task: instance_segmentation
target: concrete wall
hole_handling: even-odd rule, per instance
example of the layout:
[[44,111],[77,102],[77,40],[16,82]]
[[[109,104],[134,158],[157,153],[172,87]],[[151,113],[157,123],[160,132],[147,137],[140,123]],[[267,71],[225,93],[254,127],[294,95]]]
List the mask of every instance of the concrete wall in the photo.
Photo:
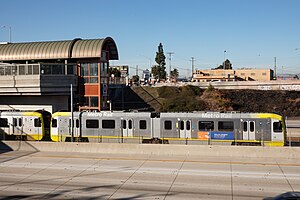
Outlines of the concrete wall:
[[59,93],[63,95],[70,95],[70,85],[73,84],[73,91],[76,92],[78,83],[78,77],[74,75],[41,75],[43,76],[37,75],[33,75],[15,76],[9,75],[11,76],[0,76],[0,95],[38,95],[50,93]]
[[195,146],[161,144],[125,144],[91,143],[65,143],[43,142],[8,141],[2,141],[0,144],[0,150],[5,151],[11,150],[18,151],[38,151],[61,152],[70,152],[77,153],[75,152],[105,154],[109,153],[118,154],[131,154],[154,155],[165,155],[197,156],[213,156],[250,158],[277,158],[300,159],[300,148],[294,147],[258,147],[224,146]]
[[[20,95],[13,96],[15,95],[11,96],[0,96],[0,110],[17,109],[23,110],[27,110],[31,108],[35,110],[40,109],[44,109],[52,113],[61,110],[68,110],[69,106],[68,107],[68,102],[69,96],[59,96],[55,95],[49,96],[38,96],[34,95],[30,96]],[[49,109],[51,106],[51,112]]]
[[154,85],[154,87],[171,86],[175,86],[179,87],[181,86],[190,85],[197,86],[201,88],[206,88],[210,85],[218,89],[242,89],[263,90],[279,90],[296,91],[300,91],[300,80],[288,80],[284,81],[243,81],[223,82],[197,82],[177,83],[158,83]]

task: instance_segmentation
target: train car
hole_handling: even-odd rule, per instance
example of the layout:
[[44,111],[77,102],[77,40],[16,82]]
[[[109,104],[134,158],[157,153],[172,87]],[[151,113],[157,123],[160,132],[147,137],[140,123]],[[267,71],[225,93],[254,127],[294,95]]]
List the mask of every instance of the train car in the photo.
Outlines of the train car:
[[140,138],[152,138],[151,117],[150,118],[151,113],[117,112],[119,111],[111,112],[73,112],[73,130],[69,127],[72,127],[71,122],[72,117],[70,112],[58,112],[53,114],[52,118],[51,135],[51,139],[54,141],[71,141],[73,137],[73,141],[97,141],[105,139],[113,139],[118,140]]
[[280,115],[268,113],[238,113],[232,112],[228,113],[212,112],[196,112],[192,113],[160,113],[160,137],[164,140],[173,140],[178,138],[192,140],[212,140],[222,142],[232,142],[232,144],[241,145],[256,145],[277,146],[281,146],[285,145],[286,133],[283,119]]
[[71,113],[67,112],[61,112],[53,114],[51,137],[53,141],[70,141],[70,138],[81,141],[97,141],[105,139],[115,140],[121,142],[125,139],[138,139],[145,143],[167,143],[177,141],[214,141],[231,143],[237,145],[255,145],[278,146],[283,146],[286,138],[286,133],[283,119],[280,115],[267,113],[240,113],[232,112],[228,113],[212,112],[174,113],[159,113],[137,112],[105,112],[74,112],[73,115],[74,122],[73,123],[74,128],[71,130]]
[[24,140],[50,140],[50,127],[51,115],[49,112],[42,110],[36,111],[4,111],[0,112],[0,134],[1,138],[9,140],[13,140],[17,139]]

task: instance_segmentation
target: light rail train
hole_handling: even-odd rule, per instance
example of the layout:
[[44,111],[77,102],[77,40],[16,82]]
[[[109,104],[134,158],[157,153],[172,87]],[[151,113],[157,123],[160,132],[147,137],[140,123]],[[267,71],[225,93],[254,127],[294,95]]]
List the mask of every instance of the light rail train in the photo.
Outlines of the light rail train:
[[238,145],[253,145],[282,146],[285,144],[286,132],[284,121],[280,115],[268,113],[237,113],[233,112],[229,113],[211,112],[175,113],[158,113],[136,112],[100,112],[73,112],[73,131],[71,128],[71,112],[60,112],[54,113],[52,117],[51,138],[54,141],[69,141],[73,138],[83,141],[98,141],[104,138],[127,139],[134,138],[141,139],[143,143],[167,143],[177,141],[204,141],[211,140],[216,141],[231,142]]
[[[73,112],[73,117],[71,112],[57,112],[52,115],[45,111],[27,112],[13,111],[7,112],[0,112],[0,137],[7,139],[38,140],[51,140],[57,142],[72,141],[94,142],[98,142],[106,140],[120,142],[132,140],[137,140],[146,143],[173,143],[185,141],[191,143],[201,141],[212,141],[225,142],[238,145],[251,145],[284,146],[286,139],[286,130],[284,120],[280,115],[268,113],[242,113],[230,112],[226,113],[216,112],[169,113],[131,112],[114,111],[88,112]],[[73,123],[73,129],[71,128]]]
[[0,111],[0,137],[3,139],[7,139],[36,140],[50,140],[50,133],[51,113],[43,110],[39,110],[35,111]]

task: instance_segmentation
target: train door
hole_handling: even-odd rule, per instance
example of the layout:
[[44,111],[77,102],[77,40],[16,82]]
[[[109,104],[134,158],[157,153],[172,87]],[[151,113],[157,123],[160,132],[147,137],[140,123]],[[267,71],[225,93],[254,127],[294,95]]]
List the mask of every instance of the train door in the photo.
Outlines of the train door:
[[151,137],[154,138],[161,138],[162,134],[161,125],[160,123],[161,119],[159,118],[151,118]]
[[13,118],[12,127],[12,133],[16,134],[17,135],[21,135],[23,130],[22,129],[23,125],[22,127],[22,119],[23,118],[19,117],[14,118],[16,117]]
[[125,137],[132,137],[133,135],[133,119],[125,119],[121,120],[122,122],[122,136]]
[[[79,119],[74,118],[73,121],[73,128],[74,126],[73,131],[74,137],[80,137],[80,133],[79,124],[80,126],[79,121]],[[69,122],[69,134],[72,135],[71,124],[71,120],[72,120],[70,117]]]
[[255,140],[255,122],[253,121],[244,121],[242,122],[243,132],[243,140]]
[[191,138],[191,120],[183,120],[179,121],[179,137],[182,138]]

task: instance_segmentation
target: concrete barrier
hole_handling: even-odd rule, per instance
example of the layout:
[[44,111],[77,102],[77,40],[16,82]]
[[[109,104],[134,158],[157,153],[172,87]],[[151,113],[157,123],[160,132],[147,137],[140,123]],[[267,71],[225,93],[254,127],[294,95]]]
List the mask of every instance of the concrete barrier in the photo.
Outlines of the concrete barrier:
[[259,158],[279,158],[300,159],[300,147],[276,147],[234,146],[220,146],[188,145],[153,144],[130,144],[108,143],[66,143],[44,142],[13,141],[2,141],[2,145],[0,145],[0,151],[5,147],[8,147],[15,151],[23,151],[68,152],[94,153],[115,154],[125,154],[160,155],[200,156],[212,156],[231,157],[250,158],[254,157]]

